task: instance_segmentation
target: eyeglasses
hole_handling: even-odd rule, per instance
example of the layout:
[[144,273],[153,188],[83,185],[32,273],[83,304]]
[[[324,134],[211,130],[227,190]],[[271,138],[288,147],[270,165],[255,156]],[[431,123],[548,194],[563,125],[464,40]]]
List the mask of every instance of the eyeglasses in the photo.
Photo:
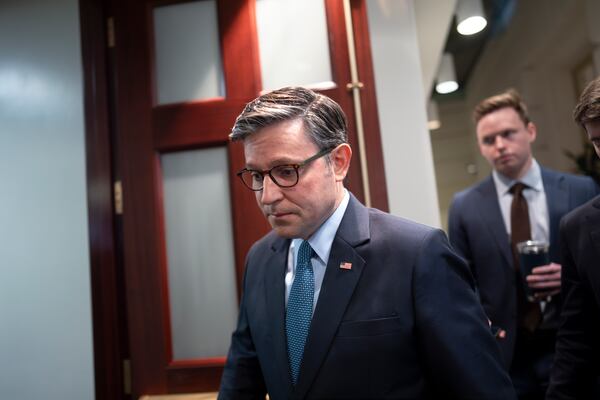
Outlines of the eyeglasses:
[[275,184],[283,188],[287,188],[295,186],[299,180],[299,169],[307,165],[313,161],[330,153],[335,148],[327,148],[322,150],[313,156],[299,163],[293,164],[279,165],[267,170],[253,170],[245,168],[238,172],[237,176],[241,179],[245,186],[254,191],[259,191],[263,189],[264,185],[264,178],[267,174]]

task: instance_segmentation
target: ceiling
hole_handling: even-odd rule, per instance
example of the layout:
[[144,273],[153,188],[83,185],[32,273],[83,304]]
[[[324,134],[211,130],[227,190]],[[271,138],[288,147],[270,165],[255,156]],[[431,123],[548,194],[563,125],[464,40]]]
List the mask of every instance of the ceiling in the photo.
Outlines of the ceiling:
[[455,15],[453,16],[451,25],[452,29],[449,30],[444,51],[453,54],[457,80],[459,84],[459,91],[464,89],[468,83],[469,78],[487,42],[494,37],[505,30],[512,17],[516,2],[516,0],[482,0],[484,10],[488,24],[484,30],[471,36],[464,36],[458,33],[455,28],[457,24]]
[[462,36],[456,30],[456,19],[454,15],[457,0],[449,0],[442,2],[438,0],[415,0],[415,6],[416,26],[419,43],[425,93],[431,93],[433,97],[449,95],[438,95],[433,89],[440,59],[444,52],[449,52],[453,55],[459,90],[452,95],[460,95],[468,83],[471,74],[480,56],[489,40],[505,30],[512,17],[517,0],[482,0],[483,7],[488,24],[484,30],[471,36]]

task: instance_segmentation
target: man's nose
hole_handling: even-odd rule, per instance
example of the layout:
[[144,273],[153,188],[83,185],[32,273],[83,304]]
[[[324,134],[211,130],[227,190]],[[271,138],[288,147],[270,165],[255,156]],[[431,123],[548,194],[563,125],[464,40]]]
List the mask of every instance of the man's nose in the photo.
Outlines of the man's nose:
[[282,193],[281,189],[278,185],[274,183],[271,177],[268,174],[263,177],[263,188],[261,192],[261,204],[271,204],[277,201],[282,198]]
[[505,143],[504,138],[501,137],[503,136],[497,135],[495,138],[494,143],[495,147],[499,149],[505,147]]

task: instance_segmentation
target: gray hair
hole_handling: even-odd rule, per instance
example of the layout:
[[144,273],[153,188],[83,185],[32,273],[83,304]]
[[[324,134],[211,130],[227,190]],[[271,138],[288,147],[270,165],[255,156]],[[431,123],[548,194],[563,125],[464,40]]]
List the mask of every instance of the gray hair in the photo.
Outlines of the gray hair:
[[333,148],[343,143],[347,143],[347,124],[345,115],[339,104],[328,97],[305,88],[299,87],[285,87],[265,94],[248,103],[242,112],[237,118],[229,136],[232,141],[242,141],[252,134],[260,129],[280,122],[297,119],[302,120],[309,136],[312,140],[321,150]]

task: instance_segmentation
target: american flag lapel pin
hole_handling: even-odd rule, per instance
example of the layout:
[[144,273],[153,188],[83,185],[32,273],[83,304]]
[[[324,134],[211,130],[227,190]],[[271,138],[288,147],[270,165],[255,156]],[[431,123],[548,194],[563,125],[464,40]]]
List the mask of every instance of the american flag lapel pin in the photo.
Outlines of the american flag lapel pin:
[[351,270],[352,268],[352,263],[346,262],[341,262],[339,268],[342,269],[347,270]]

